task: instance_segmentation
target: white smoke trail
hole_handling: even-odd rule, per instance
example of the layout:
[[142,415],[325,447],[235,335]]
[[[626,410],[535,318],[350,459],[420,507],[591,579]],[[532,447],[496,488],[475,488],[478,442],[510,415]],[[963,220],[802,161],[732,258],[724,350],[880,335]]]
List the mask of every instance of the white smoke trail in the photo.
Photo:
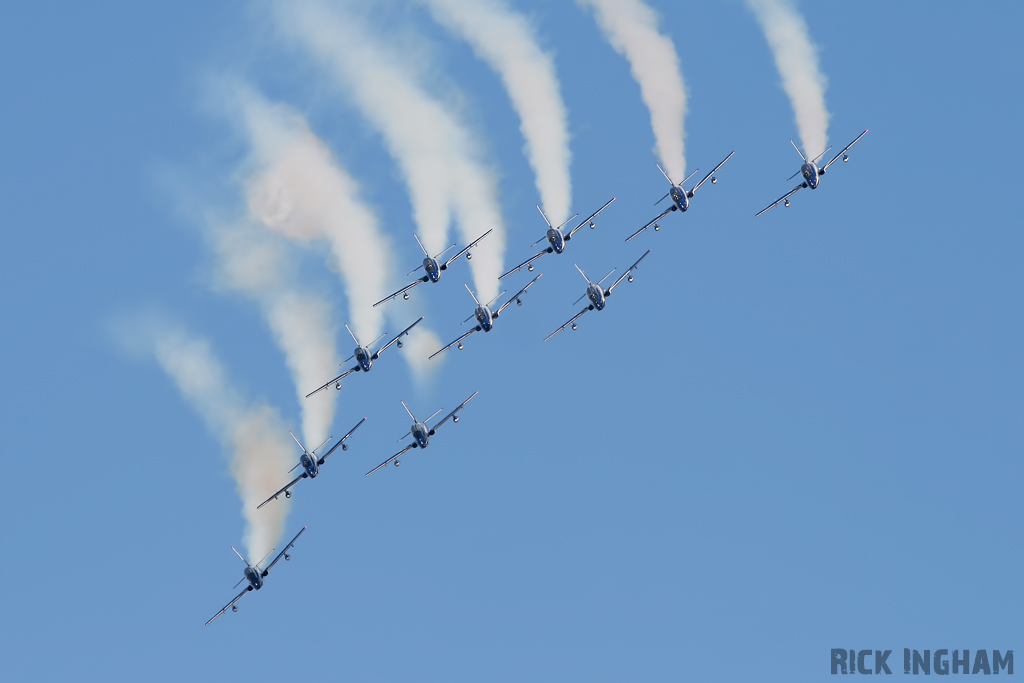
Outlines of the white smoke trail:
[[828,79],[820,72],[817,53],[810,40],[806,23],[790,0],[747,0],[747,4],[761,25],[774,55],[777,68],[783,81],[783,87],[792,103],[803,149],[809,158],[819,154],[827,148],[827,129],[830,116],[825,106],[824,93]]
[[[347,297],[351,326],[362,344],[368,344],[382,332],[384,310],[371,305],[388,294],[395,283],[389,238],[381,232],[376,214],[361,201],[358,183],[340,165],[326,145],[311,131],[305,119],[289,107],[268,101],[250,88],[236,86],[231,91],[252,151],[251,174],[246,183],[250,216],[270,230],[296,242],[307,244],[315,240],[325,240],[331,248],[333,266],[342,280]],[[413,354],[410,346],[403,354],[416,375],[426,370],[428,354]],[[302,303],[281,302],[284,306],[277,315],[291,315],[302,308]],[[401,329],[413,322],[393,314],[390,321]],[[425,321],[415,330],[418,338],[426,326]],[[330,372],[333,368],[323,367],[320,373]],[[297,337],[290,346],[303,342]],[[322,377],[314,386],[331,377]],[[294,330],[290,325],[281,329]]]
[[571,201],[570,154],[566,112],[552,57],[543,52],[537,43],[533,29],[523,15],[512,10],[501,0],[425,0],[437,21],[469,42],[478,56],[488,62],[501,77],[521,122],[521,130],[526,141],[528,158],[536,176],[536,185],[548,217],[556,226],[568,218]]
[[476,289],[485,301],[497,295],[506,238],[493,172],[480,161],[480,146],[468,128],[453,114],[453,109],[431,96],[417,79],[421,67],[408,51],[394,46],[392,41],[377,35],[350,10],[341,15],[314,0],[277,3],[278,24],[288,36],[310,51],[337,79],[367,119],[380,132],[392,157],[397,161],[408,186],[416,222],[427,249],[435,254],[445,248],[448,225],[454,213],[465,244],[491,228],[495,231],[474,250],[471,265]]
[[250,405],[234,388],[220,362],[214,355],[205,339],[198,338],[163,320],[150,318],[126,320],[117,330],[121,342],[136,353],[152,355],[161,367],[175,382],[181,393],[203,419],[211,433],[218,438],[229,457],[231,473],[236,482],[246,526],[244,542],[249,560],[256,563],[275,546],[283,533],[291,502],[282,499],[260,510],[255,507],[280,487],[296,458],[296,449],[277,410],[266,404]]
[[593,7],[598,23],[612,47],[629,61],[633,78],[640,84],[642,98],[650,113],[657,153],[662,165],[675,182],[680,182],[686,173],[684,120],[687,110],[687,98],[678,56],[672,40],[658,31],[658,15],[641,0],[577,0],[581,4]]
[[208,236],[218,260],[218,281],[227,288],[248,295],[257,302],[291,372],[302,413],[302,432],[304,440],[313,447],[328,437],[334,415],[336,396],[331,392],[322,400],[308,401],[303,396],[330,378],[323,376],[337,368],[340,363],[335,351],[336,329],[332,307],[323,299],[299,289],[291,277],[287,246],[281,239],[245,222],[230,226],[210,222]]

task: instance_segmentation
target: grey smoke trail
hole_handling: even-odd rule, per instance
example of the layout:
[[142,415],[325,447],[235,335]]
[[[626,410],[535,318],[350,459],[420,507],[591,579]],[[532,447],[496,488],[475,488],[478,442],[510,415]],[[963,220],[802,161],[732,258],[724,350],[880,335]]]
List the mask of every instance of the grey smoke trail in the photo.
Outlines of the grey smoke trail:
[[193,336],[176,326],[159,319],[132,319],[119,326],[118,335],[125,346],[139,354],[151,355],[173,380],[184,397],[202,418],[213,435],[218,438],[229,457],[231,473],[236,482],[246,526],[244,541],[250,561],[256,562],[273,548],[281,537],[291,503],[283,499],[260,510],[255,507],[277,489],[296,459],[295,448],[277,410],[266,404],[250,404],[236,390],[206,340]]
[[420,64],[408,51],[394,46],[394,41],[376,34],[351,11],[336,12],[313,0],[277,4],[278,24],[287,35],[306,49],[335,76],[368,121],[382,134],[386,146],[404,175],[412,201],[415,220],[427,249],[436,254],[446,247],[447,227],[454,213],[464,243],[474,239],[491,227],[495,231],[475,249],[471,265],[476,289],[485,301],[496,295],[506,239],[494,174],[480,160],[480,146],[466,125],[457,119],[451,108],[430,95],[419,81]]
[[792,103],[803,149],[810,158],[824,151],[827,146],[827,129],[830,116],[825,106],[824,95],[827,80],[819,68],[817,52],[810,40],[806,23],[791,0],[747,0],[747,4],[761,25],[774,55],[777,68],[783,81],[783,87]]
[[503,0],[425,0],[437,21],[469,42],[478,56],[490,64],[500,75],[521,121],[521,129],[526,141],[528,158],[536,176],[536,185],[548,218],[558,225],[568,218],[571,201],[570,155],[566,112],[552,57],[543,52],[537,43],[533,29],[525,17],[509,8]]
[[[269,102],[251,89],[238,85],[230,91],[252,150],[251,169],[246,184],[250,216],[268,229],[292,241],[304,244],[323,240],[330,246],[333,267],[342,280],[348,301],[349,319],[361,343],[367,344],[383,332],[383,309],[371,306],[390,292],[396,280],[393,271],[390,240],[380,229],[376,214],[362,202],[357,182],[340,165],[329,149],[310,129],[305,119],[286,105]],[[412,353],[418,338],[431,335],[424,322],[411,335],[404,355],[415,373],[425,371],[429,354]],[[306,392],[323,382],[334,368],[326,366],[321,369],[321,380],[304,388]],[[288,301],[282,315],[310,304]],[[391,324],[406,326],[412,321],[393,318]],[[302,342],[301,337],[288,343],[289,349]],[[345,334],[342,347],[350,343]]]
[[325,369],[337,368],[339,361],[335,351],[336,328],[334,311],[326,301],[301,289],[295,284],[286,243],[280,238],[245,221],[232,226],[210,222],[207,235],[217,259],[217,278],[220,285],[251,297],[259,306],[291,373],[302,412],[302,433],[305,441],[318,444],[328,437],[334,415],[336,396],[330,391],[323,401],[306,401],[304,395],[328,379],[323,377]]
[[641,0],[577,0],[583,5],[590,5],[594,10],[597,21],[612,47],[629,61],[633,78],[640,84],[642,98],[650,113],[657,153],[662,165],[677,183],[685,176],[684,119],[687,112],[687,98],[678,56],[670,38],[658,32],[658,14]]

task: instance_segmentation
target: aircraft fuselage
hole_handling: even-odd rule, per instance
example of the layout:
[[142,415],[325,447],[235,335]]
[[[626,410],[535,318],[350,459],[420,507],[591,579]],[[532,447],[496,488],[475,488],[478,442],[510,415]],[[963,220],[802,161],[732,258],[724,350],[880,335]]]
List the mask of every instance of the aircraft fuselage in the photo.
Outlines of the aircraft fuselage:
[[565,239],[560,229],[554,228],[549,228],[546,234],[548,240],[551,246],[549,250],[559,254],[563,253],[565,246]]
[[488,306],[478,306],[474,312],[474,316],[479,326],[483,331],[488,332],[492,329],[494,317]]
[[262,588],[264,581],[262,574],[256,569],[248,565],[245,570],[245,578],[253,589],[258,590]]
[[316,458],[304,452],[300,459],[300,463],[309,478],[315,478],[319,473],[319,465]]
[[803,179],[803,185],[811,189],[815,189],[818,187],[821,173],[814,162],[808,162],[803,164],[800,172]]
[[588,286],[586,293],[590,303],[590,308],[600,311],[604,309],[606,302],[605,294],[600,285],[592,284]]
[[424,423],[420,422],[415,422],[411,429],[411,433],[417,446],[420,448],[425,448],[429,445],[430,437],[430,432]]
[[368,373],[372,368],[374,356],[365,348],[360,346],[355,349],[354,354],[355,358],[357,361],[361,370]]
[[441,267],[436,259],[428,256],[423,259],[423,267],[429,280],[436,283],[441,279]]
[[673,185],[669,192],[670,197],[676,209],[682,212],[687,211],[689,204],[689,199],[686,192],[677,186]]

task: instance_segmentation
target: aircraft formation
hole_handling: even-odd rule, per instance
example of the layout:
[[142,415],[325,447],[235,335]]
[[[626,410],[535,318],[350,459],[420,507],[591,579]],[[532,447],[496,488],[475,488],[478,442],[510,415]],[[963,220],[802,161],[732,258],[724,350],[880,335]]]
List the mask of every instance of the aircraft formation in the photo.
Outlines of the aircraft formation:
[[[340,447],[346,452],[349,447],[347,441],[368,418],[364,417],[346,434],[319,457],[316,453],[331,441],[331,437],[312,450],[308,450],[294,434],[289,432],[302,451],[299,461],[288,473],[282,473],[282,481],[301,466],[302,472],[256,507],[261,508],[276,501],[283,494],[287,499],[292,496],[292,488],[303,479],[315,479],[329,456]],[[546,342],[567,328],[578,329],[577,321],[590,310],[603,311],[616,288],[624,281],[634,282],[634,272],[651,252],[649,248],[617,279],[605,290],[603,283],[615,273],[614,268],[600,280],[593,282],[579,265],[572,263],[586,281],[587,288],[574,305],[587,298],[586,306],[545,338]],[[492,308],[505,292],[486,303],[481,303],[469,286],[465,286],[477,307],[461,324],[474,321],[475,325],[452,342],[430,355],[431,359],[454,347],[463,349],[465,339],[477,332],[491,332],[498,318],[514,302],[521,307],[525,293],[543,276],[538,274],[496,309]],[[500,281],[524,268],[532,272],[538,259],[548,254],[564,254],[569,242],[584,226],[594,229],[599,215],[615,201],[614,197],[566,233],[562,229],[574,219],[575,215],[557,227],[551,224],[544,212],[537,206],[547,226],[545,235],[532,244],[531,249],[546,240],[548,247],[500,276]],[[450,420],[456,424],[460,418],[459,414],[480,392],[475,392],[433,426],[427,425],[443,408],[423,420],[418,420],[405,402],[400,402],[412,420],[411,429],[398,440],[412,436],[412,442],[367,472],[368,476],[392,464],[397,468],[401,463],[399,459],[411,450],[427,448],[438,429]],[[424,275],[373,305],[378,306],[402,296],[407,301],[410,297],[409,290],[425,282],[439,283],[443,273],[465,254],[467,260],[472,258],[471,250],[491,233],[489,229],[443,263],[439,260],[456,245],[452,245],[437,255],[431,256],[414,233],[415,238],[424,254],[423,263],[407,275],[411,276],[422,268]],[[383,352],[393,345],[402,346],[402,339],[425,318],[420,317],[376,351],[370,350],[384,335],[364,346],[345,324],[356,345],[352,356],[342,362],[342,366],[354,359],[357,364],[306,395],[307,401],[332,386],[339,391],[342,387],[341,380],[354,373],[370,371]],[[717,185],[717,174],[735,153],[731,152],[715,168],[689,190],[683,186],[697,170],[676,184],[658,164],[659,169],[671,186],[669,190],[658,202],[670,197],[672,205],[624,240],[628,243],[651,227],[660,231],[660,221],[673,212],[686,213],[696,191],[708,181]],[[755,215],[759,216],[781,203],[788,208],[792,195],[804,188],[818,189],[823,175],[839,158],[848,163],[850,150],[869,131],[865,130],[821,168],[817,164],[831,148],[811,159],[791,141],[803,163],[790,180],[798,175],[802,176],[801,183]],[[287,561],[291,559],[289,552],[305,530],[305,525],[265,569],[260,567],[266,557],[253,565],[232,547],[246,565],[242,579],[235,586],[247,581],[247,587],[208,621],[207,626],[230,609],[237,613],[237,602],[248,592],[261,590],[270,571],[282,557]]]

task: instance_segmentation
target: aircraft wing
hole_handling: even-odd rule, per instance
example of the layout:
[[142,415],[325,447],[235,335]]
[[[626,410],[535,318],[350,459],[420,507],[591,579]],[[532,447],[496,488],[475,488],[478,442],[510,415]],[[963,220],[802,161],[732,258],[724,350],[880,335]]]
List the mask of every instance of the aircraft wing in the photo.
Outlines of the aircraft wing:
[[318,460],[318,464],[323,464],[326,460],[338,447],[343,445],[346,440],[368,419],[365,416],[363,419],[335,444],[331,448],[327,453]]
[[293,480],[284,487],[272,495],[266,500],[256,507],[260,509],[273,500],[276,500],[279,496],[287,491],[299,481],[308,476],[304,471],[303,474]]
[[575,227],[569,232],[565,239],[568,240],[580,229],[591,222],[595,218],[617,198],[614,197],[607,202],[590,216]]
[[308,398],[321,391],[328,388],[333,384],[353,373],[359,370],[359,366],[352,368],[318,388],[305,396]]
[[501,312],[513,302],[518,300],[543,274],[539,274],[518,292],[507,300],[502,306],[498,308],[494,315],[494,318],[498,318]]
[[430,433],[432,434],[451,418],[452,418],[470,402],[479,392],[477,391],[468,398],[461,404],[444,418],[430,429]]
[[855,140],[848,145],[840,152],[827,163],[821,170],[822,173],[837,160],[845,155],[868,131],[867,129],[859,135]]
[[758,212],[755,216],[756,217],[764,213],[770,209],[773,208],[780,203],[784,202],[791,196],[804,187],[804,185],[802,184],[797,186],[793,189],[765,208]]
[[705,183],[708,179],[712,178],[719,169],[734,155],[734,150],[709,173],[687,193],[691,198],[698,188]]
[[417,320],[404,330],[393,338],[377,351],[373,355],[374,359],[378,357],[388,348],[406,334],[414,327],[425,318],[422,316]]
[[243,591],[230,602],[221,610],[209,620],[205,625],[209,625],[211,623],[216,619],[223,614],[230,608],[243,596],[250,591],[253,590],[251,586],[247,586]]
[[463,341],[465,339],[472,334],[476,332],[481,328],[475,327],[469,331],[461,336],[457,339],[433,354],[427,359],[431,359]]
[[381,304],[389,301],[406,292],[416,286],[428,280],[426,276],[417,280],[399,290],[387,297],[373,304],[373,308]]
[[292,548],[297,540],[307,528],[304,526],[289,543],[275,558],[267,568],[262,571],[262,575],[266,577],[272,568],[286,553],[291,548]]
[[666,216],[673,211],[678,210],[674,203],[669,208],[664,211],[658,216],[645,225],[625,240],[627,242],[631,240],[665,217]]
[[640,258],[636,263],[635,263],[606,290],[605,295],[609,296],[616,287],[625,279],[629,276],[632,271],[636,269],[642,260],[652,251],[649,248]]
[[404,448],[399,452],[388,459],[366,474],[365,476],[369,476],[378,470],[386,466],[390,463],[403,455],[407,452],[415,447],[415,443],[409,445]]
[[587,306],[567,322],[548,336],[544,341],[547,341],[572,324],[590,310],[590,306]]
[[468,253],[470,249],[474,247],[485,237],[493,231],[494,228],[490,229],[452,257],[441,266],[441,270],[445,270],[453,263],[464,254]]
[[513,273],[518,271],[524,267],[528,266],[536,260],[550,252],[546,249],[539,253],[512,269],[508,271],[502,275],[498,278],[500,280]]

